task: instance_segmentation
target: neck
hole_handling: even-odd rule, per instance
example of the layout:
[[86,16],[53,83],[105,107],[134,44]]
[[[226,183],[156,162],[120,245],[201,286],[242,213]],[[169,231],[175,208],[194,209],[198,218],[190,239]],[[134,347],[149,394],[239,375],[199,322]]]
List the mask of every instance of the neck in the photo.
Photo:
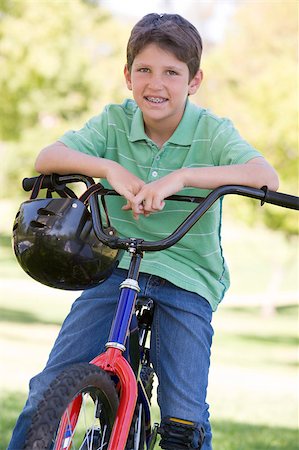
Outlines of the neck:
[[172,135],[175,130],[175,128],[170,128],[168,129],[162,126],[157,126],[155,127],[149,126],[145,124],[145,132],[150,139],[160,148],[164,145],[164,144]]

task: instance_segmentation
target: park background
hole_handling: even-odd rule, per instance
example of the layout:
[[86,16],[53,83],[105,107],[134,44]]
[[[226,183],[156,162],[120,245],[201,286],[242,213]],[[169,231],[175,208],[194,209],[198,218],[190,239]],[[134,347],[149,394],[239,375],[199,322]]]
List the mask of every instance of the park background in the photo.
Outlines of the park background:
[[[0,173],[0,394],[0,450],[6,448],[15,420],[24,402],[29,378],[43,367],[60,325],[74,298],[74,293],[57,291],[40,285],[28,278],[16,263],[11,246],[11,228],[19,205],[26,197],[21,188],[22,177],[35,175],[33,166],[36,155],[42,147],[54,141],[67,129],[81,127],[87,118],[98,113],[107,102],[119,102],[128,95],[122,75],[125,58],[125,47],[132,25],[146,12],[178,12],[194,23],[202,34],[204,45],[202,65],[205,76],[200,92],[191,99],[217,114],[230,117],[245,138],[260,150],[280,174],[280,191],[298,195],[298,52],[298,2],[293,0],[169,1],[23,0],[0,0],[0,154],[2,167]],[[210,404],[215,438],[215,450],[298,450],[298,220],[295,212],[245,199],[226,199],[224,205],[223,246],[231,270],[232,286],[214,318],[215,333],[208,399]]]

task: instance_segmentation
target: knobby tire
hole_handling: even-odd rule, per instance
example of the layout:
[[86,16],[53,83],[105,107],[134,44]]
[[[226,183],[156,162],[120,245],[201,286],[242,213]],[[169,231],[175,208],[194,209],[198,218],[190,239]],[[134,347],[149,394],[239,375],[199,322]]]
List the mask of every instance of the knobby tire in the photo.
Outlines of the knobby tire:
[[[84,402],[82,405],[80,414],[84,414],[83,422],[86,422],[86,416],[90,415],[90,427],[87,423],[86,430],[80,430],[80,426],[76,427],[75,434],[72,441],[73,445],[70,449],[83,450],[96,450],[107,449],[119,402],[118,395],[114,383],[108,374],[96,366],[88,363],[79,363],[64,370],[51,384],[39,405],[28,433],[24,450],[62,450],[55,443],[55,437],[62,417],[69,404],[79,395],[84,395]],[[86,397],[90,400],[90,404],[85,412],[82,412]]]

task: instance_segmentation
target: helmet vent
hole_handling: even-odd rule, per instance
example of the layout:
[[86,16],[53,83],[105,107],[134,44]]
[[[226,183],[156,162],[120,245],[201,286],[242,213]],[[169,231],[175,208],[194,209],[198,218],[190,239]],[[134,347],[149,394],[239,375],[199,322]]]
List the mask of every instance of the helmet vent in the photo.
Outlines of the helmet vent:
[[36,221],[31,221],[30,224],[31,227],[36,228],[44,228],[45,226],[44,224]]
[[47,216],[52,216],[56,215],[55,212],[52,211],[45,208],[41,208],[38,210],[38,214],[40,215]]

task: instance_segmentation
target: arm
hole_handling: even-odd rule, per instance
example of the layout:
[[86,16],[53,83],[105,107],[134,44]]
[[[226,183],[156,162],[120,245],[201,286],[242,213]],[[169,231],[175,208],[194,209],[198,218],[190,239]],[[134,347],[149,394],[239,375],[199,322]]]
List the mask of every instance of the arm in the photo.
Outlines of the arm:
[[94,156],[88,155],[72,149],[58,141],[53,144],[48,146],[41,151],[36,160],[35,165],[35,169],[39,172],[45,174],[57,173],[62,175],[65,174],[76,173],[98,178],[105,178],[118,193],[126,198],[129,202],[134,199],[136,195],[144,184],[144,182],[116,162],[111,160]]
[[277,191],[279,182],[277,174],[270,164],[263,157],[257,157],[244,164],[198,168],[184,168],[177,170],[166,176],[156,181],[143,186],[143,187],[131,203],[132,209],[135,214],[154,212],[163,209],[165,198],[176,193],[185,187],[192,187],[206,189],[213,189],[220,186],[230,184],[241,185],[245,185],[258,188],[267,185],[270,190]]
[[68,147],[64,144],[58,141],[46,147],[39,153],[35,163],[35,169],[39,172],[45,174],[57,173],[61,175],[72,173],[82,173],[88,176],[102,178],[106,178],[105,172],[112,161],[107,160],[93,156],[88,155],[72,149]]
[[277,191],[279,184],[279,180],[275,170],[263,157],[256,157],[244,164],[221,166],[192,169],[182,169],[187,171],[183,175],[184,183],[184,187],[189,186],[208,189],[213,189],[222,185],[232,184],[239,185],[245,185],[258,188],[267,185],[270,190]]

